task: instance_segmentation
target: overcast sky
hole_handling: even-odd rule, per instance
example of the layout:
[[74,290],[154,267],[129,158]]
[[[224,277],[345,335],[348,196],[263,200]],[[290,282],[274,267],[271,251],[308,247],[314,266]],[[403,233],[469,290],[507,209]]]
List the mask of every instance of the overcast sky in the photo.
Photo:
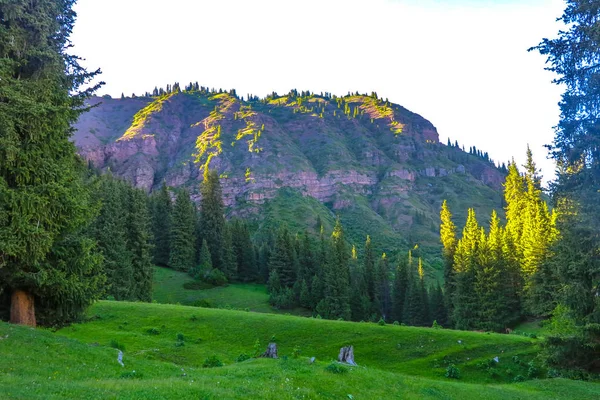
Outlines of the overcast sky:
[[177,81],[183,84],[197,80],[200,85],[226,89],[235,88],[239,95],[253,94],[263,96],[274,91],[283,94],[293,88],[342,95],[349,91],[374,92],[425,117],[437,127],[442,143],[449,137],[468,147],[474,145],[490,154],[496,160],[509,160],[512,156],[522,165],[528,142],[546,178],[553,176],[553,162],[547,159],[543,145],[552,142],[553,127],[558,121],[561,88],[551,84],[552,74],[544,70],[544,57],[526,50],[546,37],[555,37],[560,26],[556,21],[566,5],[561,0],[344,0],[79,0],[76,8],[78,19],[73,33],[74,53],[87,59],[86,66],[102,69],[105,85],[99,93],[115,96],[137,94]]

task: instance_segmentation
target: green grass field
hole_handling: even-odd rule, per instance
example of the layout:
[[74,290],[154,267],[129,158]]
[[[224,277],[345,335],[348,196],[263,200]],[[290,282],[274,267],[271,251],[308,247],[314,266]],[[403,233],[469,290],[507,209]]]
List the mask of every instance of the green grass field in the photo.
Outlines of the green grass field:
[[208,284],[206,289],[196,290],[185,289],[183,284],[195,282],[188,274],[167,268],[155,267],[153,289],[153,300],[159,303],[168,304],[197,305],[203,300],[203,304],[216,308],[235,309],[243,310],[247,309],[254,312],[269,313],[289,313],[294,315],[311,316],[311,311],[299,307],[292,310],[279,310],[272,307],[268,301],[269,297],[264,284],[242,283],[236,283],[221,287],[212,287]]
[[[502,335],[324,320],[281,315],[169,305],[102,301],[90,308],[87,322],[70,326],[55,332],[0,323],[0,399],[222,399],[247,398],[270,399],[350,399],[406,398],[414,399],[597,399],[600,395],[600,384],[557,379],[534,379],[512,384],[516,376],[528,377],[529,364],[537,352],[537,340],[514,335]],[[340,347],[353,344],[358,365],[338,374],[325,369],[336,357]],[[253,355],[257,339],[261,352],[273,338],[278,344],[280,360],[252,359],[236,363],[239,354]],[[217,368],[201,368],[205,358],[215,355],[225,365]],[[460,370],[460,380],[444,377],[448,363],[454,363]],[[114,347],[124,348],[124,368],[117,363],[117,351]],[[313,365],[307,359],[314,356],[317,360]],[[292,357],[295,349],[301,354],[296,358]],[[540,370],[536,375],[541,378],[545,375]],[[490,361],[498,355],[499,363]]]

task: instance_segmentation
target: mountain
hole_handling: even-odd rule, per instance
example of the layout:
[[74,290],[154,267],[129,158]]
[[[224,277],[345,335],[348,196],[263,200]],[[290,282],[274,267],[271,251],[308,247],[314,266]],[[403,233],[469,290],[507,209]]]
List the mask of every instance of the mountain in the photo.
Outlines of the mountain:
[[75,127],[74,140],[82,156],[100,169],[108,169],[146,191],[156,190],[164,181],[171,187],[187,187],[196,201],[199,196],[199,184],[207,165],[219,171],[228,215],[254,219],[259,234],[269,227],[285,221],[293,230],[316,230],[317,215],[329,230],[337,213],[341,218],[349,239],[360,250],[367,234],[371,235],[376,249],[387,252],[404,251],[418,243],[433,276],[439,268],[438,212],[443,199],[447,199],[458,224],[462,224],[468,207],[475,207],[484,223],[493,208],[502,211],[501,187],[505,174],[480,152],[467,153],[456,146],[441,145],[435,126],[423,117],[377,96],[353,94],[341,97],[293,91],[283,96],[273,94],[263,99],[250,96],[245,101],[232,92],[224,92],[191,87],[187,90],[153,96],[113,99],[107,96],[90,99],[91,110],[82,116]]

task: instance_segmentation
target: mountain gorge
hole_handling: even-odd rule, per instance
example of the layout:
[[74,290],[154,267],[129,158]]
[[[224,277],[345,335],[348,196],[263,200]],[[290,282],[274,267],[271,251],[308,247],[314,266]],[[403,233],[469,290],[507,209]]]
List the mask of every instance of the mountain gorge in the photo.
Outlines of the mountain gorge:
[[99,168],[113,173],[148,191],[156,190],[164,181],[171,188],[186,187],[197,202],[204,168],[218,169],[229,217],[238,216],[254,220],[258,235],[266,229],[282,222],[287,223],[293,231],[303,230],[316,231],[320,219],[326,230],[331,228],[336,215],[340,216],[349,238],[360,250],[367,234],[371,236],[378,251],[393,252],[419,246],[425,257],[429,276],[437,277],[440,264],[439,253],[438,218],[441,202],[446,198],[460,225],[464,220],[467,208],[473,206],[484,221],[493,209],[502,210],[502,184],[505,174],[486,157],[463,151],[458,146],[441,144],[435,126],[423,117],[377,96],[353,94],[341,97],[293,91],[283,96],[273,94],[261,100],[252,96],[242,99],[234,92],[213,91],[192,84],[185,91],[175,90],[155,96],[114,99],[107,96],[90,99],[91,110],[83,115],[75,126],[74,140],[82,156]]

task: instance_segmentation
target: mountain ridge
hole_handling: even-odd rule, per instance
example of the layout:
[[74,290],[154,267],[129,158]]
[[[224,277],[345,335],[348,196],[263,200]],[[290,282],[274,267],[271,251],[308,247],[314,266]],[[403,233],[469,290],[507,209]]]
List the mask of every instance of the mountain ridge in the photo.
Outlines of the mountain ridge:
[[[430,121],[400,106],[372,95],[322,96],[294,91],[284,96],[273,94],[263,99],[252,97],[245,101],[237,97],[234,91],[218,93],[200,89],[166,93],[160,96],[115,99],[94,97],[89,101],[93,108],[79,120],[75,127],[74,141],[83,157],[100,169],[108,169],[146,191],[156,189],[164,182],[171,187],[188,187],[195,201],[199,199],[199,185],[204,167],[216,168],[220,172],[224,199],[229,215],[258,218],[260,228],[261,213],[288,188],[303,196],[315,198],[334,214],[340,215],[356,242],[367,234],[378,235],[350,220],[363,219],[378,229],[384,227],[392,233],[380,235],[387,239],[380,249],[389,251],[421,243],[430,248],[431,256],[437,251],[437,212],[443,199],[447,199],[460,219],[470,205],[488,215],[492,208],[502,209],[500,190],[505,175],[489,160],[440,143],[437,130]],[[294,197],[285,191],[282,196]],[[400,242],[392,249],[392,242]]]

